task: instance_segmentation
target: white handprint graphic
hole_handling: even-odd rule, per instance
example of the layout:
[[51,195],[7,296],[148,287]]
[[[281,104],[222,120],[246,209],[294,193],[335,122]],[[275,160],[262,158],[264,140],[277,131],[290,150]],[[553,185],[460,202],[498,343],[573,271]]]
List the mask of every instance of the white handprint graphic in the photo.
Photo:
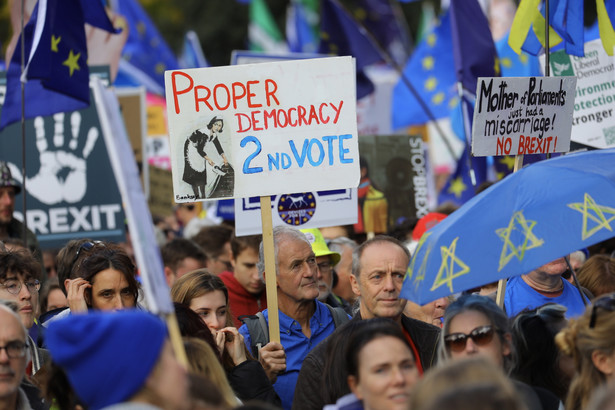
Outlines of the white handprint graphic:
[[[87,170],[86,161],[92,150],[99,136],[98,128],[92,127],[87,131],[86,140],[82,150],[78,153],[81,119],[81,114],[77,111],[70,113],[70,139],[67,144],[64,123],[66,113],[58,113],[53,116],[54,126],[54,134],[51,140],[52,147],[50,149],[50,142],[45,133],[45,120],[42,116],[35,118],[34,123],[36,138],[36,146],[40,156],[40,168],[38,174],[31,178],[26,178],[26,184],[30,194],[44,204],[53,205],[63,201],[74,203],[81,201],[86,193],[87,185]],[[16,179],[21,182],[23,178],[19,169],[10,163],[11,171]]]

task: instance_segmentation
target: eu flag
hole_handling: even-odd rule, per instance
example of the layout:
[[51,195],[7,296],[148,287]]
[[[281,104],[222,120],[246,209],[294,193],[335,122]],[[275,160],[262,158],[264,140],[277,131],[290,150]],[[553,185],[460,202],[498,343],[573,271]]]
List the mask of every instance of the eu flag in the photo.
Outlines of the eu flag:
[[[139,74],[132,74],[132,78],[148,77],[161,88],[153,90],[148,87],[148,91],[157,92],[164,89],[164,70],[170,70],[179,69],[179,65],[175,56],[147,14],[139,4],[138,0],[121,0],[116,2],[115,11],[124,17],[129,28],[129,36],[122,53],[122,58],[129,63],[130,68]],[[126,75],[130,76],[131,72],[117,73],[121,80]],[[122,64],[118,69],[122,70]]]
[[[455,65],[452,50],[451,26],[449,12],[446,12],[442,17],[440,23],[423,40],[415,50],[405,67],[403,73],[406,79],[410,81],[436,119],[450,116],[450,110],[458,104],[458,99],[455,84]],[[422,109],[414,95],[408,88],[404,81],[400,80],[396,85],[393,91],[393,129],[398,129],[402,127],[426,123],[431,120],[427,113]]]
[[480,6],[476,0],[466,0],[462,3],[458,1],[452,1],[450,5],[451,32],[457,81],[462,83],[464,88],[474,94],[478,77],[492,77],[500,74],[496,51],[488,21]]
[[[462,108],[464,105],[468,107],[468,121],[470,121],[468,129],[471,129],[471,123],[473,116],[473,106],[471,102],[465,100],[465,104],[459,104],[453,112],[451,116],[451,123],[453,130],[462,140],[466,141],[466,145],[461,156],[458,161],[455,172],[450,175],[440,192],[437,203],[442,204],[446,202],[451,202],[459,206],[466,202],[474,196],[478,186],[487,180],[487,157],[475,157],[471,156],[467,144],[470,144],[465,131]],[[475,178],[475,186],[470,175],[473,170]]]
[[524,52],[518,54],[508,45],[508,33],[506,36],[496,42],[496,48],[499,58],[502,77],[519,77],[542,76],[542,72],[540,68],[538,57]]
[[357,81],[357,100],[373,92],[374,86],[363,71],[365,67],[383,60],[377,47],[366,34],[364,29],[360,27],[346,11],[340,6],[336,0],[323,0],[321,12],[321,39],[319,52],[325,54],[336,54],[341,56],[345,56],[349,55],[355,57],[356,61]]
[[[49,115],[60,112],[82,109],[89,105],[89,70],[87,64],[87,52],[84,23],[88,23],[94,26],[111,32],[115,32],[101,2],[81,0],[39,0],[20,38],[8,68],[6,97],[0,120],[0,129],[21,119],[21,95],[20,76],[25,85],[25,118]],[[22,75],[20,67],[22,40],[24,45],[27,64]]]

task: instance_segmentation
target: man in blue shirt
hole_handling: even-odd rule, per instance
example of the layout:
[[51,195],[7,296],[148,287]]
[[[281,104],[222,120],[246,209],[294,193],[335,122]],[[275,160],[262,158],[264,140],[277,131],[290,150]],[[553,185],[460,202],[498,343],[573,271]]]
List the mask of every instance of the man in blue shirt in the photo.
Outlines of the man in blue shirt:
[[509,278],[505,293],[505,309],[509,317],[513,317],[526,308],[533,309],[550,302],[560,304],[568,308],[566,315],[567,319],[580,316],[585,310],[585,305],[580,291],[561,276],[567,270],[567,265],[563,257],[546,264],[525,275]]
[[[316,300],[319,294],[316,257],[309,242],[303,233],[291,227],[280,226],[273,229],[277,274],[277,295],[278,301],[281,343],[269,342],[257,351],[252,351],[253,356],[258,357],[274,386],[280,398],[284,409],[291,409],[296,382],[303,360],[312,349],[334,331],[335,325],[331,312],[324,304]],[[245,344],[252,350],[253,341],[245,323],[238,331],[244,336]],[[259,273],[264,274],[264,257],[263,246],[261,242],[258,267]],[[263,310],[264,317],[268,322],[268,310]]]

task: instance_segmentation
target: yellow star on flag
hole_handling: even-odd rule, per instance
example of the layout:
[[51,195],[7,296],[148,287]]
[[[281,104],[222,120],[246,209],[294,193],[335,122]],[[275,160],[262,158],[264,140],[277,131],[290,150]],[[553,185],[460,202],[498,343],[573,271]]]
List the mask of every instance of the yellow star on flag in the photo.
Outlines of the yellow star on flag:
[[[415,272],[418,273],[414,279],[414,283],[417,290],[420,282],[424,280],[425,276],[426,268],[426,264],[430,254],[432,248],[429,248],[425,253],[421,259],[421,265],[418,269],[414,269],[418,258],[412,258],[411,262],[408,266],[405,277],[409,280],[412,279]],[[431,234],[431,232],[427,232],[422,235],[416,248],[414,254],[419,254],[422,250],[424,244],[427,239]]]
[[437,87],[438,81],[436,77],[431,76],[425,81],[424,86],[425,90],[430,91],[432,91]]
[[61,40],[61,36],[56,37],[56,36],[52,34],[51,39],[51,50],[54,52],[58,52],[58,45]]
[[457,242],[460,237],[456,237],[451,243],[449,247],[441,246],[442,263],[430,291],[432,291],[444,285],[448,285],[450,292],[455,293],[452,280],[470,272],[470,268],[461,260],[455,255]]
[[499,162],[502,164],[506,166],[509,171],[511,171],[515,168],[514,167],[515,158],[511,156],[505,156],[501,158],[500,157]]
[[433,96],[431,100],[434,105],[438,105],[442,103],[443,102],[445,98],[444,93],[440,92],[438,92]]
[[495,75],[498,76],[500,75],[500,65],[499,58],[497,57],[495,57],[494,62],[494,67]]
[[425,56],[422,60],[422,65],[424,70],[429,71],[427,70],[432,70],[435,64],[435,60],[434,60],[433,56]]
[[455,108],[458,104],[459,103],[459,99],[457,96],[453,96],[455,97],[450,98],[448,104],[450,109],[451,109]]
[[[613,208],[596,204],[595,200],[587,193],[584,194],[584,203],[573,203],[567,204],[567,206],[583,214],[582,231],[582,239],[584,240],[590,237],[603,228],[613,232],[613,228],[610,224],[615,218],[615,208]],[[597,225],[588,230],[588,224],[589,220],[594,221]],[[605,215],[611,214],[611,217],[607,219]]]
[[452,181],[448,189],[448,192],[454,194],[456,198],[460,198],[463,192],[467,189],[467,185],[463,182],[463,177],[459,176]]
[[[521,210],[513,213],[508,225],[506,228],[497,229],[496,233],[504,242],[500,257],[498,272],[515,257],[522,261],[527,250],[539,247],[544,244],[544,240],[538,239],[532,231],[537,222],[530,220],[526,220]],[[520,244],[515,244],[511,238],[512,231],[519,231],[523,235],[523,239]],[[511,253],[506,253],[508,249]]]
[[518,58],[523,65],[527,65],[529,60],[528,56],[527,55],[522,53],[523,54],[520,54]]
[[437,41],[437,37],[435,33],[432,33],[428,35],[426,39],[427,44],[431,47],[434,47]]
[[504,58],[500,60],[501,64],[506,68],[508,68],[512,67],[512,62],[510,58],[506,57],[504,57]]
[[80,57],[80,53],[74,54],[72,50],[70,50],[69,53],[69,57],[62,64],[68,67],[70,71],[70,76],[72,76],[74,72],[74,70],[80,70],[80,68],[78,64],[78,60]]

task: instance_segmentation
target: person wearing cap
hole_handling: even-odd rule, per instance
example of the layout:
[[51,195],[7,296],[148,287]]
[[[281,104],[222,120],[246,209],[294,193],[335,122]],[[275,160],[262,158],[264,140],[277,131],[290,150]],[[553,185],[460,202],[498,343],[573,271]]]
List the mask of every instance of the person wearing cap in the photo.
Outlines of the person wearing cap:
[[[86,315],[72,315],[50,324],[47,333],[47,344],[53,360],[47,387],[48,394],[56,401],[59,408],[74,408],[76,397],[67,396],[67,392],[72,390],[83,404],[90,410],[108,409],[171,410],[186,410],[190,408],[188,372],[176,361],[164,321],[147,312],[134,309],[115,313],[94,313]],[[60,380],[67,380],[70,386],[63,385]],[[57,377],[64,372],[65,378]]]
[[6,162],[0,160],[0,241],[4,238],[15,238],[23,240],[23,236],[24,228],[26,231],[26,244],[29,250],[42,262],[42,257],[38,241],[35,234],[24,226],[25,225],[14,217],[15,201],[16,195],[21,192],[21,186],[19,182],[13,178],[10,170]]
[[318,300],[333,307],[340,307],[350,314],[350,305],[346,301],[334,294],[332,290],[333,286],[335,272],[334,268],[339,262],[342,256],[337,252],[331,251],[327,245],[319,229],[313,228],[311,229],[303,229],[301,230],[305,235],[310,243],[315,254],[318,271],[317,279],[319,291]]
[[[263,243],[261,243],[257,267],[262,276],[276,274],[280,337],[280,343],[268,341],[267,325],[269,316],[268,309],[262,312],[262,323],[260,317],[246,318],[239,331],[244,337],[244,342],[254,357],[258,357],[280,398],[284,409],[288,410],[292,407],[296,381],[304,359],[311,350],[335,330],[336,326],[348,321],[349,317],[342,309],[329,307],[317,300],[319,294],[318,283],[318,270],[315,254],[309,241],[301,231],[288,226],[276,226],[273,230],[275,254],[276,272],[265,272]],[[259,341],[264,332],[267,336],[265,340]]]

